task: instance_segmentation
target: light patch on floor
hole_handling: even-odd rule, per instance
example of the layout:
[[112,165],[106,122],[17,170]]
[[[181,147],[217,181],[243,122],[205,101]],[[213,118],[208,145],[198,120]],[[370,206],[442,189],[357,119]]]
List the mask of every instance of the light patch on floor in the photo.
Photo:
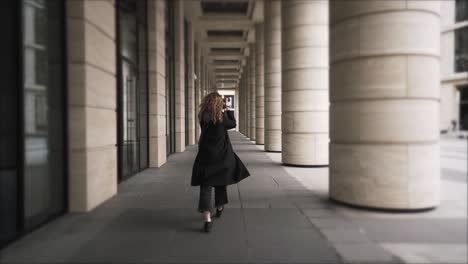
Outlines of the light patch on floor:
[[393,254],[397,256],[407,263],[467,263],[467,244],[409,244],[399,243],[397,244],[381,244],[382,247]]

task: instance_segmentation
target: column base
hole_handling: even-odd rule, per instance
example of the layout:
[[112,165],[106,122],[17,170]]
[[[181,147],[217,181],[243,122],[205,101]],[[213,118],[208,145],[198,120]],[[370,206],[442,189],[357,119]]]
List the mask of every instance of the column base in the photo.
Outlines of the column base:
[[359,205],[347,202],[341,201],[331,197],[327,198],[333,203],[351,208],[359,210],[368,211],[380,212],[393,213],[397,214],[400,213],[419,213],[431,211],[437,208],[439,206],[433,206],[422,208],[411,208],[407,209],[401,208],[386,208],[369,206]]
[[282,162],[282,165],[290,167],[308,168],[325,168],[329,167],[328,163],[327,165],[305,165],[291,164]]

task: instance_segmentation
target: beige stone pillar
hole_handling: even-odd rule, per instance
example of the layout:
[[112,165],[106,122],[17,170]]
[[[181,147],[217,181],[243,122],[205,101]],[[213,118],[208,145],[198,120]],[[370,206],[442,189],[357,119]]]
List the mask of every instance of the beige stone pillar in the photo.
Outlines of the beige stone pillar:
[[175,99],[176,125],[175,123],[176,131],[176,152],[183,152],[185,149],[185,135],[186,131],[185,124],[185,79],[184,32],[184,0],[175,0],[174,8],[175,17],[174,15],[175,52]]
[[247,79],[247,74],[248,70],[247,69],[247,64],[244,69],[243,78],[242,76],[243,81],[244,91],[244,101],[243,105],[245,110],[244,111],[244,134],[247,138],[249,134],[249,96],[248,98],[249,93],[249,89]]
[[208,93],[209,80],[208,77],[208,71],[207,67],[206,60],[204,60],[203,69],[204,69],[203,76],[203,97],[207,95]]
[[149,88],[149,167],[161,167],[166,161],[166,76],[165,61],[166,57],[165,26],[165,2],[161,1],[150,1],[148,4],[148,56],[149,70],[148,69]]
[[256,63],[255,44],[250,44],[250,55],[248,59],[249,59],[249,79],[250,85],[249,83],[250,97],[250,140],[255,141],[256,139],[256,80],[255,82],[256,76],[256,70],[255,65]]
[[239,84],[238,82],[235,88],[234,104],[235,112],[234,111],[236,122],[237,120],[237,125],[235,129],[236,131],[240,131],[239,128],[239,104],[238,106],[239,98]]
[[242,74],[241,72],[240,87],[239,91],[240,95],[239,105],[240,123],[240,129],[242,134],[246,136],[246,95],[245,97],[246,92],[244,72]]
[[249,96],[248,98],[249,92],[249,88],[247,78],[247,66],[246,64],[244,75],[243,77],[244,81],[244,107],[245,111],[244,116],[244,134],[247,138],[249,134]]
[[236,105],[235,106],[236,112],[238,113],[237,124],[238,129],[241,134],[242,132],[242,123],[241,125],[242,119],[242,108],[240,104],[240,100],[242,100],[242,96],[241,87],[242,81],[240,78],[239,82],[238,87],[236,91],[237,96],[238,94],[238,98],[235,102]]
[[240,79],[239,86],[236,91],[237,96],[238,94],[238,98],[235,102],[236,105],[235,106],[236,111],[238,114],[237,123],[237,127],[239,132],[242,133],[242,111],[240,103],[240,100],[242,100],[241,84],[241,80]]
[[244,113],[245,109],[243,105],[244,97],[244,93],[243,89],[244,89],[243,85],[243,81],[242,76],[240,80],[240,85],[239,92],[240,98],[238,103],[239,107],[239,112],[240,118],[239,116],[240,128],[239,126],[241,134],[245,134],[244,125]]
[[264,24],[260,23],[255,26],[256,38],[255,49],[256,59],[255,57],[256,63],[255,79],[256,89],[256,144],[264,145]]
[[264,117],[264,144],[265,151],[281,151],[281,1],[277,0],[271,0],[264,3],[264,62]]
[[67,56],[68,86],[68,187],[69,212],[88,212],[117,193],[117,166],[116,129],[117,125],[116,114],[116,46],[115,21],[115,6],[109,1],[81,1],[66,1],[67,15],[66,19],[68,52]]
[[330,197],[341,202],[366,207],[403,210],[431,208],[437,206],[440,198],[439,101],[440,82],[439,71],[439,50],[440,28],[439,1],[361,1],[357,2],[331,1],[331,73],[330,94],[331,104],[330,135]]
[[282,162],[289,165],[314,166],[328,165],[328,145],[329,139],[328,130],[329,122],[328,75],[329,68],[328,53],[328,0],[322,0],[289,0],[282,2],[282,119]]
[[250,97],[251,95],[250,78],[249,80],[250,74],[250,60],[248,57],[245,69],[245,77],[246,97],[246,101],[245,99],[247,112],[246,115],[246,135],[249,139],[251,135],[250,133],[251,131],[250,127],[251,125],[251,107],[250,101],[251,101]]
[[195,112],[195,95],[194,72],[194,65],[195,61],[194,56],[194,36],[193,27],[191,22],[189,22],[187,28],[187,37],[188,49],[187,53],[188,61],[188,76],[185,76],[185,78],[188,78],[188,117],[188,125],[189,123],[188,130],[188,144],[191,145],[195,144],[195,119],[196,121]]
[[[202,99],[204,98],[205,94],[205,65],[204,63],[205,57],[200,54],[200,95]],[[201,48],[200,51],[202,51]]]

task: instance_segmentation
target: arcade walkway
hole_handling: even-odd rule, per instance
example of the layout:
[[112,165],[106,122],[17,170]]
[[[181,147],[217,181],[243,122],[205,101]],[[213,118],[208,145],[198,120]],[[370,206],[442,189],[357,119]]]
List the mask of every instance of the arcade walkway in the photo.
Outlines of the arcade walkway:
[[[167,164],[158,169],[148,169],[119,185],[119,194],[88,214],[69,214],[50,223],[12,244],[0,253],[0,263],[20,262],[37,263],[57,262],[62,263],[303,263],[393,263],[414,262],[453,263],[466,261],[466,201],[447,211],[444,206],[435,211],[402,215],[364,211],[341,206],[328,201],[320,185],[326,183],[320,175],[326,174],[327,168],[311,169],[284,167],[278,163],[280,154],[264,152],[237,132],[231,132],[232,142],[236,151],[253,175],[239,184],[229,187],[229,203],[221,219],[214,219],[213,233],[207,234],[199,232],[202,225],[201,215],[196,212],[198,189],[189,185],[191,169],[197,148],[191,145],[186,152],[170,156]],[[459,189],[466,188],[466,175],[452,174],[447,180],[454,179]],[[306,169],[319,179],[315,185],[303,178]],[[427,243],[421,246],[420,241]]]

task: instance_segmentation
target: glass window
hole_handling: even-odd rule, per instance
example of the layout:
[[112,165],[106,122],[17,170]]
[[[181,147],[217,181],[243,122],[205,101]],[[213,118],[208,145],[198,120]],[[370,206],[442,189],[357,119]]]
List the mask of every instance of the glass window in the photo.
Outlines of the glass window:
[[22,10],[23,26],[23,115],[24,137],[24,178],[23,182],[24,194],[24,228],[29,229],[40,224],[63,211],[65,207],[64,132],[64,91],[63,34],[63,3],[57,1],[23,0]]
[[0,45],[0,56],[3,60],[0,64],[0,77],[2,81],[2,89],[0,89],[0,112],[4,126],[0,126],[0,188],[0,246],[10,241],[23,232],[30,230],[64,212],[66,207],[65,165],[64,111],[65,107],[64,96],[65,84],[63,27],[65,23],[63,17],[64,1],[28,0],[4,0],[0,9],[0,25],[4,38]]
[[466,86],[461,86],[459,87],[460,95],[459,116],[460,130],[468,130],[468,85],[464,85]]
[[466,27],[455,30],[455,72],[467,72],[468,70],[468,27]]
[[0,9],[0,27],[3,39],[0,43],[0,78],[2,81],[2,86],[0,89],[0,113],[2,120],[0,127],[0,234],[0,247],[7,243],[17,235],[19,225],[18,216],[19,208],[18,201],[19,169],[20,163],[18,157],[18,152],[19,148],[18,143],[20,135],[19,130],[20,114],[18,93],[19,89],[18,85],[19,75],[17,71],[19,62],[17,55],[20,46],[17,34],[18,30],[18,23],[17,14],[19,13],[16,1],[6,1],[4,0]]
[[129,177],[148,166],[148,103],[147,60],[146,56],[147,44],[146,1],[132,0],[120,0],[118,3],[119,55],[118,59],[119,77],[119,146],[119,180],[124,180]]
[[468,0],[456,0],[456,8],[455,6],[456,14],[456,19],[455,17],[456,22],[461,22],[467,20],[468,20]]

